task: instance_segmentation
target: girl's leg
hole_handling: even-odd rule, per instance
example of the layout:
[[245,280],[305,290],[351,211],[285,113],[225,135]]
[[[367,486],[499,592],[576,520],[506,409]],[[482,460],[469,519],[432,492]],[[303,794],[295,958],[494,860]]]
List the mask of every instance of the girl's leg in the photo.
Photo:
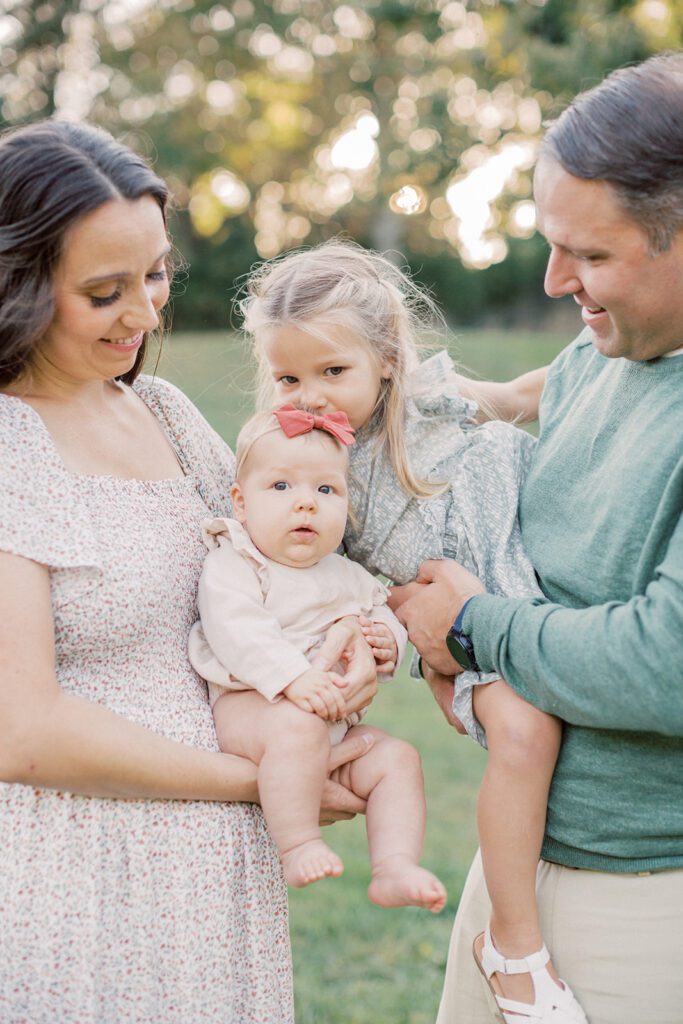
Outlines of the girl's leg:
[[366,821],[372,871],[372,879],[368,892],[370,899],[378,905],[387,907],[418,905],[439,913],[445,904],[447,891],[438,879],[419,865],[424,836],[425,820],[425,803],[420,756],[412,746],[375,728],[361,725],[352,730],[371,732],[375,741],[368,753],[345,766],[346,777],[342,774],[341,780],[358,795],[367,800]]
[[[484,874],[492,904],[491,931],[495,947],[506,959],[518,959],[540,949],[543,944],[540,928],[535,890],[536,876],[546,817],[548,793],[561,742],[561,724],[557,719],[536,709],[521,698],[501,679],[488,684],[475,687],[473,693],[474,711],[486,732],[489,754],[478,802],[478,824]],[[534,987],[529,974],[493,976],[505,997],[533,1003]],[[558,978],[549,964],[552,977]]]
[[343,865],[340,859],[321,839],[319,824],[320,803],[330,749],[327,724],[316,715],[302,711],[286,699],[273,704],[254,691],[227,692],[219,698],[212,709],[221,751],[247,757],[258,765],[259,796],[267,823],[280,852],[285,878],[289,885],[301,887],[327,876],[336,876],[342,873]]

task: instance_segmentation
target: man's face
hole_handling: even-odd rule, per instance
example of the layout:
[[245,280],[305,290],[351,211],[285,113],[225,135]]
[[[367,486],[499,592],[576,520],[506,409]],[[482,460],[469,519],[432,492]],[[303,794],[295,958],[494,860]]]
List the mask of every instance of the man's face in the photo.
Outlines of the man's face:
[[545,280],[545,290],[551,298],[572,294],[581,308],[582,319],[592,332],[594,346],[606,357],[623,357],[637,361],[651,360],[683,346],[683,231],[679,231],[668,250],[656,255],[650,255],[648,239],[641,227],[626,213],[616,192],[607,182],[580,179],[570,174],[552,157],[544,154],[538,163],[534,186],[539,226],[551,248]]

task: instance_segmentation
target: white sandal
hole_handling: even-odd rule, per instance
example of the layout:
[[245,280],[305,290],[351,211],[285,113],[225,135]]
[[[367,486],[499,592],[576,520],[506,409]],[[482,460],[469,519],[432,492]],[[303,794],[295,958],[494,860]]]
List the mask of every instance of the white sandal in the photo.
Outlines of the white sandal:
[[[510,960],[503,957],[493,945],[489,927],[484,931],[484,944],[481,951],[481,962],[477,956],[476,945],[481,936],[476,937],[473,949],[474,959],[485,980],[498,1008],[500,1019],[505,1024],[525,1024],[530,1021],[536,1024],[588,1024],[585,1014],[568,985],[560,980],[560,988],[548,971],[546,966],[550,959],[550,955],[545,945],[538,951],[520,959]],[[495,972],[506,975],[529,973],[534,987],[534,1004],[523,1003],[503,997],[495,992],[490,979]]]

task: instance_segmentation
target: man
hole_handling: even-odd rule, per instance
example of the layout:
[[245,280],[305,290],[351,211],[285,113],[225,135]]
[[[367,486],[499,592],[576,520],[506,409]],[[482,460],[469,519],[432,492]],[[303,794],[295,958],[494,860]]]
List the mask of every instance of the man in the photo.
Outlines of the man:
[[[520,500],[521,532],[547,600],[509,599],[484,594],[481,583],[454,562],[425,562],[417,584],[397,589],[392,603],[427,665],[427,678],[448,718],[453,673],[471,657],[484,672],[497,671],[524,699],[564,720],[564,739],[551,790],[538,886],[543,931],[559,974],[568,980],[592,1024],[679,1024],[683,1019],[683,303],[683,53],[663,55],[615,73],[576,100],[550,128],[543,143],[534,180],[539,226],[551,246],[545,288],[553,298],[573,294],[587,329],[551,366],[541,402],[539,443]],[[487,925],[489,908],[479,862],[475,861],[456,918],[438,1024],[483,1024],[494,1019],[471,952],[472,940]]]

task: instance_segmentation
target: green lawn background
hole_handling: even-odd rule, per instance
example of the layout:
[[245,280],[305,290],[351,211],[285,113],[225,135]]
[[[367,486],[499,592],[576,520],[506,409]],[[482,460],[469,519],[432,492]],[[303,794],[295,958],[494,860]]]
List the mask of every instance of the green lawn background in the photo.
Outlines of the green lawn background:
[[[470,859],[476,847],[475,814],[476,795],[485,755],[471,739],[459,737],[447,726],[423,685],[410,680],[404,668],[397,679],[383,687],[366,720],[410,741],[420,750],[424,762],[428,807],[428,824],[423,863],[442,878],[450,894],[446,910],[438,917],[418,909],[382,910],[369,903],[366,894],[369,872],[363,819],[335,825],[325,836],[346,862],[344,876],[290,893],[291,919],[298,1024],[432,1024],[438,1005],[451,925]],[[157,372],[181,387],[223,437],[233,444],[240,425],[253,409],[253,378],[249,353],[238,337],[227,333],[179,334],[166,341]],[[550,361],[569,339],[523,332],[471,331],[449,338],[449,350],[459,365],[482,377],[503,380]]]

